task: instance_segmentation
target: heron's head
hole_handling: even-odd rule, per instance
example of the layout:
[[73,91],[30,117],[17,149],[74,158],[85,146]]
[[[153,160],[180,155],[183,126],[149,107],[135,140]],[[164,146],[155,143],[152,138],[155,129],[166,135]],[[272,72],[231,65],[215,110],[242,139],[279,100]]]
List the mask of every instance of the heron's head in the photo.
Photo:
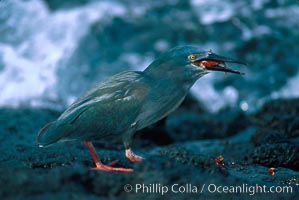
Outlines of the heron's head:
[[207,51],[201,51],[198,47],[194,46],[178,46],[164,53],[149,66],[145,71],[150,73],[154,75],[165,76],[181,77],[185,79],[189,77],[198,78],[205,74],[215,71],[220,71],[230,73],[241,74],[245,74],[236,70],[226,67],[226,63],[236,63],[246,65],[244,62],[220,56],[212,52],[211,50]]

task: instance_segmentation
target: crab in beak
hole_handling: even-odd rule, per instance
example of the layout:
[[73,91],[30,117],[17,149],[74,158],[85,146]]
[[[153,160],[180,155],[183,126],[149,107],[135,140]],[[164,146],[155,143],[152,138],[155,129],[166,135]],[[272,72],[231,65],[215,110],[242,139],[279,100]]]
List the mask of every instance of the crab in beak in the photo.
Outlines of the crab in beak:
[[208,51],[207,51],[205,56],[193,62],[196,66],[200,67],[210,72],[215,71],[221,71],[231,73],[239,74],[244,75],[245,73],[226,67],[226,63],[235,63],[244,65],[248,65],[246,63],[234,59],[228,58],[212,53],[212,51],[210,50]]

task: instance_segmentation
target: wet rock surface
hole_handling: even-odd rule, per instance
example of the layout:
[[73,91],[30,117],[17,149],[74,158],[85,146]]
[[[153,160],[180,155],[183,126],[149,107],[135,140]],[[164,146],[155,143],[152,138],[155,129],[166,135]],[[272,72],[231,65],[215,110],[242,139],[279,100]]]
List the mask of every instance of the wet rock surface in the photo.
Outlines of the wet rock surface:
[[[227,110],[227,118],[208,113],[203,110],[193,101],[188,98],[180,108],[166,119],[138,133],[135,138],[134,147],[135,152],[147,158],[141,163],[131,163],[125,158],[122,145],[119,141],[99,142],[94,144],[103,163],[108,163],[114,160],[119,160],[117,166],[134,168],[134,173],[125,173],[94,171],[88,169],[94,165],[87,150],[81,142],[58,143],[46,148],[38,148],[35,143],[35,138],[38,131],[44,124],[57,118],[61,112],[43,109],[0,109],[1,151],[0,176],[1,199],[55,199],[59,198],[68,199],[113,199],[117,198],[130,199],[151,198],[155,199],[172,198],[180,199],[201,198],[219,198],[223,199],[239,197],[243,199],[248,199],[252,197],[249,187],[259,185],[268,187],[275,186],[292,186],[293,193],[271,193],[255,192],[254,197],[260,199],[295,199],[299,186],[297,116],[298,111],[299,99],[273,101],[268,103],[258,112],[254,114],[239,113],[234,114]],[[226,186],[247,186],[247,193],[242,194],[210,192],[216,186]],[[139,190],[136,194],[136,188],[137,184],[143,184],[153,190],[151,192]],[[124,187],[129,183],[132,187],[132,192],[125,192]],[[269,167],[275,167],[275,176],[268,174]],[[162,195],[161,191],[163,186],[167,187],[169,191]],[[176,192],[180,186],[183,192]],[[209,123],[209,129],[203,126]],[[200,192],[204,184],[203,193]],[[154,187],[161,189],[155,191]]]
[[298,115],[299,111],[299,102],[298,99],[283,101],[280,100],[267,103],[253,118],[260,124],[260,127],[255,134],[251,137],[251,142],[255,147],[251,154],[253,162],[266,166],[279,167],[284,167],[299,171],[299,134],[299,119]]

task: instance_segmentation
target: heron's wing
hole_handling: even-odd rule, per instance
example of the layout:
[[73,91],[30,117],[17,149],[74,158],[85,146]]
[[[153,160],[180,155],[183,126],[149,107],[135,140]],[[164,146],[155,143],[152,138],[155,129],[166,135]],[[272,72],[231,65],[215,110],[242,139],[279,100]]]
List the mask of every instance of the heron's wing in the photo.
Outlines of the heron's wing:
[[143,105],[148,93],[144,78],[143,77],[142,72],[123,72],[112,77],[106,81],[98,85],[82,96],[76,101],[54,122],[47,125],[39,132],[37,140],[39,144],[45,146],[60,140],[89,139],[98,139],[109,135],[118,134],[129,130],[134,125]]
[[[83,113],[87,112],[88,109],[92,108],[100,112],[105,112],[105,110],[108,112],[107,108],[118,108],[118,114],[123,114],[128,113],[133,111],[137,113],[141,110],[142,103],[146,97],[147,92],[147,88],[145,87],[141,72],[128,71],[116,75],[112,77],[106,81],[99,84],[82,96],[69,107],[58,119],[62,125],[66,123],[71,124],[75,122]],[[107,113],[103,113],[104,116]]]

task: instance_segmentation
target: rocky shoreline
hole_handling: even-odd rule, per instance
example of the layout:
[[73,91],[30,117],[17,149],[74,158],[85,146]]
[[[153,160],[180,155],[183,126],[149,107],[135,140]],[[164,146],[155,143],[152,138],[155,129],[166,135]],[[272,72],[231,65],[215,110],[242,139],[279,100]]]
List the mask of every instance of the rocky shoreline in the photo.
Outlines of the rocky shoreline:
[[[0,195],[2,199],[55,199],[59,198],[70,199],[113,199],[119,197],[123,199],[138,199],[143,198],[162,199],[170,197],[182,199],[199,198],[237,198],[248,199],[252,197],[251,189],[257,185],[274,186],[292,186],[293,192],[272,194],[260,192],[255,193],[254,198],[267,199],[295,199],[299,186],[298,123],[299,99],[283,100],[277,100],[266,103],[256,114],[236,113],[225,111],[217,115],[205,112],[198,104],[188,98],[180,108],[166,119],[142,131],[135,136],[134,150],[147,158],[143,163],[131,163],[125,158],[122,144],[117,141],[110,143],[95,143],[97,150],[103,162],[107,163],[113,160],[119,160],[119,166],[135,168],[133,173],[111,173],[89,170],[93,165],[90,156],[82,143],[59,143],[47,148],[38,148],[35,143],[36,134],[40,127],[59,116],[59,112],[46,109],[14,109],[4,108],[0,110],[1,162]],[[212,192],[215,186],[241,187],[248,192],[241,194]],[[128,184],[132,185],[132,192],[125,192],[124,187]],[[268,171],[272,167],[276,169],[273,177]],[[168,189],[167,193],[160,194],[163,187]],[[172,187],[181,188],[179,192],[172,191]],[[203,185],[207,186],[203,191],[199,191]],[[216,157],[222,158],[215,163]]]

